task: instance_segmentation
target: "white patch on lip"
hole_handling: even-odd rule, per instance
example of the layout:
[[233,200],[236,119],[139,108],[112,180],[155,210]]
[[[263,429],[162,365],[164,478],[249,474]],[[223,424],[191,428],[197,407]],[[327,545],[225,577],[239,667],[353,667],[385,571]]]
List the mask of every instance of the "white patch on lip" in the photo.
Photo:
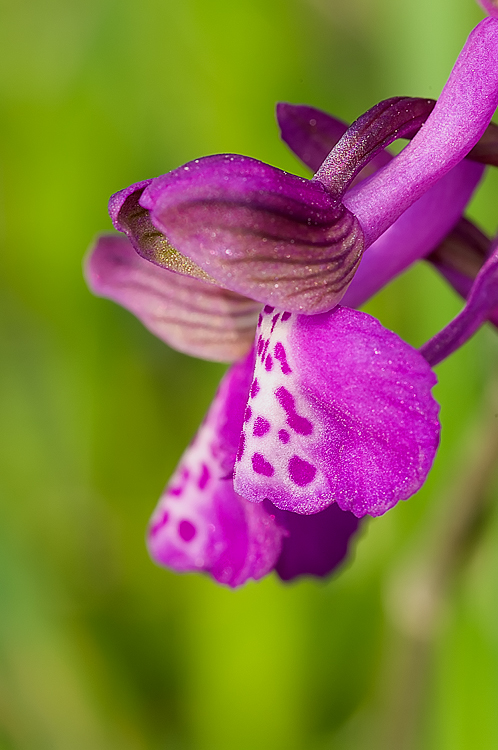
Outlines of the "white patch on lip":
[[148,545],[153,558],[165,564],[175,564],[176,569],[190,570],[201,569],[210,564],[213,551],[220,555],[219,543],[212,544],[213,536],[216,530],[216,518],[212,508],[212,484],[218,480],[222,473],[217,458],[217,446],[218,440],[215,428],[218,410],[214,410],[203,424],[192,443],[186,450],[178,467],[167,486],[155,510],[150,523]]
[[319,466],[309,458],[314,454],[309,441],[314,445],[320,440],[321,424],[309,401],[304,397],[298,385],[297,369],[289,342],[295,315],[266,306],[261,314],[256,335],[256,360],[253,384],[249,396],[238,459],[236,463],[234,484],[237,492],[248,499],[258,502],[268,498],[280,508],[304,513],[315,512],[329,505],[331,501],[328,481]]

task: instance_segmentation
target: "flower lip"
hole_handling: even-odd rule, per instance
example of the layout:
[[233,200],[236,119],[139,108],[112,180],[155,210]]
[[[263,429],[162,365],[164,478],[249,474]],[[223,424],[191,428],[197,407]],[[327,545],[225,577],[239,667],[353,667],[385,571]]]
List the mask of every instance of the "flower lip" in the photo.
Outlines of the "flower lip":
[[[363,250],[362,231],[356,218],[318,182],[309,181],[248,157],[227,154],[207,157],[194,161],[151,182],[139,200],[141,207],[148,210],[153,224],[181,254],[187,257],[220,285],[261,302],[289,310],[312,314],[329,310],[339,301],[353,277]],[[161,263],[160,255],[154,255],[154,262]]]
[[[234,489],[242,496],[254,502],[269,500],[280,509],[308,515],[322,511],[335,501],[343,511],[351,511],[356,517],[381,515],[400,500],[408,498],[421,487],[432,464],[439,440],[438,407],[431,394],[436,378],[420,354],[365,313],[339,306],[324,315],[304,316],[264,308],[258,326],[255,372],[249,399],[250,413],[243,426],[243,434],[235,466]],[[268,423],[268,430],[257,429],[261,417]]]

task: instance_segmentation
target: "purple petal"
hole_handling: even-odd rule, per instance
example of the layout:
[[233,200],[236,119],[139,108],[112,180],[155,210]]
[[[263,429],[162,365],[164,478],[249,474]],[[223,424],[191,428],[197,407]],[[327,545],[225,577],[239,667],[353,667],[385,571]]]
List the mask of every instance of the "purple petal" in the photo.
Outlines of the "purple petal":
[[287,533],[262,506],[248,502],[234,492],[231,474],[253,367],[254,358],[252,354],[232,367],[223,380],[206,418],[192,443],[185,452],[152,517],[148,537],[148,545],[151,556],[157,563],[178,571],[207,571],[219,582],[232,587],[239,586],[250,578],[259,579],[273,568],[280,554],[283,536]]
[[498,244],[495,240],[491,255],[479,272],[468,297],[466,306],[456,318],[421,348],[420,352],[433,367],[462,346],[480,327],[498,304]]
[[135,198],[143,193],[143,191],[152,181],[152,179],[147,179],[132,185],[112,195],[109,201],[108,209],[110,217],[115,228],[119,231],[126,231],[121,223],[120,216],[121,211],[124,205],[130,197],[134,196]]
[[[318,170],[329,153],[348,129],[348,125],[326,113],[320,110],[304,105],[294,105],[287,103],[278,103],[277,108],[277,118],[281,133],[281,138],[301,160],[307,166],[314,172]],[[387,151],[381,150],[366,165],[360,172],[357,179],[361,180],[366,178],[385,165],[393,158]]]
[[176,249],[188,257],[221,285],[262,302],[308,313],[315,313],[332,308],[343,294],[357,267],[363,247],[361,231],[355,218],[330,196],[320,183],[308,181],[247,157],[219,155],[197,160],[152,182],[140,198],[141,205],[150,211],[150,219]]
[[366,314],[339,307],[328,313],[315,316],[294,315],[265,308],[258,331],[256,368],[249,399],[250,415],[246,422],[236,464],[234,486],[237,492],[253,502],[268,499],[279,508],[305,514],[317,513],[335,501],[341,509],[351,511],[358,517],[368,514],[379,515],[418,490],[425,480],[436,451],[439,438],[438,407],[430,392],[437,379],[419,353]]
[[314,172],[316,172],[328,154],[348,129],[348,125],[343,122],[320,110],[304,105],[297,105],[281,102],[277,104],[276,114],[281,133],[281,138],[301,160],[307,166]]
[[367,164],[388,145],[398,138],[411,138],[425,122],[435,105],[435,100],[405,97],[395,97],[380,102],[359,117],[348,129],[326,158],[313,179],[321,182],[334,196],[341,197],[359,172]]
[[459,219],[483,173],[482,165],[464,159],[420,198],[365,251],[357,271],[340,304],[352,307],[358,307],[411,264],[430,253],[443,239]]
[[150,263],[138,255],[126,238],[119,236],[104,236],[99,239],[86,264],[86,273],[89,286],[95,294],[112,299],[136,315],[149,330],[172,347],[190,355],[216,361],[234,361],[245,355],[252,347],[258,316],[261,306],[251,300],[203,281],[173,273]]
[[277,523],[288,531],[288,536],[283,539],[282,551],[275,567],[276,571],[282,580],[289,580],[303,575],[324,576],[329,574],[343,561],[347,554],[352,535],[357,531],[360,521],[350,512],[341,510],[335,502],[321,512],[307,516],[280,510],[269,501],[265,501],[264,505],[268,513],[275,516]]
[[[287,103],[278,103],[276,112],[281,138],[289,147],[313,173],[317,171],[331,151],[348,129],[347,124],[320,110],[306,105],[295,105]],[[468,154],[469,158],[484,164],[498,166],[498,125],[491,122],[481,138]],[[361,171],[357,179],[364,179],[391,161],[393,157],[388,151],[383,149],[376,154]],[[396,134],[397,138],[411,138],[415,133],[406,132],[402,135]]]
[[463,158],[479,140],[489,123],[498,103],[498,22],[492,18],[486,18],[472,32],[432,113],[421,130],[396,158],[367,181],[360,183],[345,196],[344,203],[359,220],[364,232],[367,246],[380,236],[401,214]]
[[209,275],[190,260],[177,251],[168,240],[153,224],[150,219],[149,212],[140,205],[140,199],[146,187],[151,184],[153,180],[147,180],[135,184],[113,195],[109,202],[109,213],[116,229],[126,234],[137,253],[150,262],[180,274],[189,276],[213,283],[214,281]]
[[487,13],[491,16],[498,17],[498,4],[497,0],[478,0],[478,2]]
[[[477,276],[492,249],[491,241],[471,222],[463,217],[450,233],[446,236],[442,242],[426,259],[434,265],[461,297],[467,299]],[[498,327],[498,308],[491,310],[487,319]]]

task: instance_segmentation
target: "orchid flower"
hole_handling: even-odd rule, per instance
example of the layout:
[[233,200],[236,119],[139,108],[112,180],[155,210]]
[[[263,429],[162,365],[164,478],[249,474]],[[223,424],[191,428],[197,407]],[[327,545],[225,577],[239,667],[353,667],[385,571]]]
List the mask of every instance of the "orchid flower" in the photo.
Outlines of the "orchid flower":
[[[222,155],[201,158],[160,177],[133,185],[110,198],[110,213],[116,228],[128,236],[102,236],[87,263],[87,279],[92,290],[129,308],[152,332],[181,351],[209,359],[235,362],[225,376],[204,421],[165,490],[149,526],[149,549],[155,561],[179,571],[205,570],[220,582],[234,587],[275,569],[284,580],[303,574],[326,575],[345,557],[350,539],[364,515],[378,516],[415,493],[426,479],[439,444],[438,406],[430,392],[437,379],[430,368],[470,337],[495,305],[493,261],[486,262],[474,283],[463,315],[418,352],[370,316],[355,309],[408,265],[434,251],[458,221],[484,170],[472,151],[485,132],[498,102],[498,21],[486,18],[471,34],[438,101],[398,98],[377,104],[348,128],[316,109],[279,105],[278,116],[284,139],[316,173],[309,181],[244,156]],[[412,141],[393,159],[383,149],[399,136]]]

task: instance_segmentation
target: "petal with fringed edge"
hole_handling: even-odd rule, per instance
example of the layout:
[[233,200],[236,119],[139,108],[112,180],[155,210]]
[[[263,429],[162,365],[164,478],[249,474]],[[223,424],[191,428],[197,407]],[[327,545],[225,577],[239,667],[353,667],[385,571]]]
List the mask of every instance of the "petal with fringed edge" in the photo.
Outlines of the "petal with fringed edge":
[[111,299],[134,313],[150,331],[172,347],[187,354],[205,359],[226,362],[232,362],[245,355],[252,347],[255,330],[261,305],[238,294],[201,280],[175,273],[151,263],[139,256],[124,236],[102,236],[86,261],[86,275],[89,286],[95,294]]
[[251,503],[233,492],[232,471],[245,404],[253,370],[254,357],[251,352],[247,358],[232,366],[223,380],[207,416],[190,446],[186,450],[175,473],[166,488],[152,517],[148,537],[148,545],[151,556],[159,564],[179,571],[207,571],[219,582],[235,588],[250,578],[259,579],[272,570],[281,552],[282,539],[287,533],[262,506]]
[[421,355],[367,314],[341,307],[317,316],[296,315],[265,307],[258,326],[255,372],[248,399],[248,411],[235,466],[234,488],[239,494],[256,503],[268,499],[280,509],[309,515],[321,511],[335,501],[341,509],[353,512],[357,517],[381,515],[400,500],[408,498],[421,487],[432,464],[439,440],[438,406],[430,392],[437,379]]

